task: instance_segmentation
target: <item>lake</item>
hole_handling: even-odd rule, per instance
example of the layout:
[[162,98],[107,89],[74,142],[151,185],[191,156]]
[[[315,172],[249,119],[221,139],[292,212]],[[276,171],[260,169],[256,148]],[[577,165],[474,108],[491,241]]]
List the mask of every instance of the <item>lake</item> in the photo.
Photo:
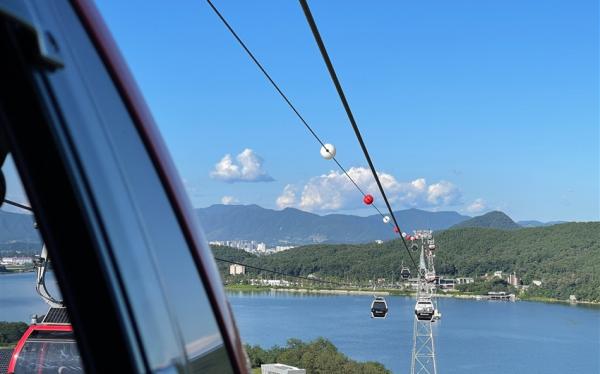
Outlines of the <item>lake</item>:
[[[496,302],[440,298],[437,304],[444,317],[434,327],[439,373],[464,373],[483,372],[487,374],[502,373],[600,373],[600,308],[531,302]],[[258,344],[266,348],[275,345],[283,345],[288,338],[312,339],[322,336],[332,341],[341,352],[356,360],[381,362],[395,373],[408,373],[410,366],[414,300],[409,297],[387,297],[390,311],[386,320],[372,320],[369,315],[371,296],[323,295],[308,295],[279,292],[262,292],[254,293],[228,292],[242,338],[249,344]],[[34,291],[35,274],[31,273],[0,275],[0,320],[21,320],[27,322],[32,313],[44,314],[47,308]],[[53,286],[51,275],[48,283]]]
[[[434,325],[438,371],[442,373],[558,373],[600,373],[600,308],[529,302],[499,302],[440,298],[437,304],[444,317]],[[345,354],[356,360],[369,360],[381,362],[395,373],[409,372],[411,359],[414,299],[402,296],[386,297],[390,312],[385,320],[373,320],[369,316],[371,296],[298,295],[279,292],[247,294],[230,292],[229,296],[241,334],[247,343],[268,347],[276,344],[283,345],[289,336],[307,340],[322,336],[330,340]]]

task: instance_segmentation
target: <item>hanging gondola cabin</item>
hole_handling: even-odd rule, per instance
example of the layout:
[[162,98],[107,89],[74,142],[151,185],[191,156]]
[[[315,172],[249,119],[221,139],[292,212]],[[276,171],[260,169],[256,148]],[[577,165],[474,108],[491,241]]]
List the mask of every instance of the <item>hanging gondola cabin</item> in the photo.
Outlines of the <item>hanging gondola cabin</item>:
[[42,322],[30,325],[17,344],[11,357],[8,368],[8,374],[26,374],[30,373],[41,374],[51,373],[56,374],[63,374],[84,373],[71,324],[67,320],[65,308],[51,308]]
[[434,306],[430,298],[426,297],[418,298],[415,308],[415,314],[418,320],[431,320],[435,312]]
[[372,302],[371,307],[371,318],[384,318],[387,316],[388,308],[386,301],[383,297],[375,297]]
[[430,283],[434,282],[436,281],[436,277],[435,273],[431,272],[427,272],[425,275],[425,280]]
[[405,267],[403,266],[400,273],[401,277],[401,278],[406,280],[410,278],[410,269],[407,267]]

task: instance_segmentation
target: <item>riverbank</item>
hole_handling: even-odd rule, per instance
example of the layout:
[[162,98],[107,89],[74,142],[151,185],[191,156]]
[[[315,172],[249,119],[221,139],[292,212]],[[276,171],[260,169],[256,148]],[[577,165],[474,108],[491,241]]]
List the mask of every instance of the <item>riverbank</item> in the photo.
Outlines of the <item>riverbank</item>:
[[[247,285],[226,285],[225,288],[228,291],[251,292],[282,292],[308,294],[352,295],[398,296],[407,296],[412,297],[416,296],[416,292],[412,291],[393,289],[382,289],[378,290],[362,289],[312,288],[307,287],[299,288]],[[600,302],[582,301],[572,302],[568,300],[562,300],[544,297],[522,296],[516,296],[516,300],[546,303],[554,303],[576,305],[584,305],[600,307]],[[477,300],[488,297],[485,295],[475,294],[455,291],[453,292],[440,292],[436,293],[435,297],[446,298],[469,299]]]
[[6,268],[7,267],[0,269],[0,275],[7,274],[24,273],[35,272],[35,268],[33,267],[18,267]]

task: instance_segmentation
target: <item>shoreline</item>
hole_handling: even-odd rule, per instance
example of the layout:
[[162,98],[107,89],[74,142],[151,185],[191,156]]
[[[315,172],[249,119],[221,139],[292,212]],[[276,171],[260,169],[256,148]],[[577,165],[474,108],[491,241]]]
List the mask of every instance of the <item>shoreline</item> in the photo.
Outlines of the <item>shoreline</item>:
[[[249,286],[242,287],[236,286],[224,286],[226,291],[251,292],[277,292],[307,294],[338,295],[363,295],[386,296],[399,296],[414,297],[417,293],[413,291],[393,290],[377,290],[379,291],[360,289],[355,290],[341,289],[300,288]],[[524,301],[544,303],[567,304],[575,306],[579,305],[600,307],[600,302],[586,301],[582,301],[572,302],[568,300],[562,300],[550,298],[534,297],[521,297],[517,296],[515,301]],[[465,294],[465,293],[454,292],[452,293],[436,293],[435,298],[451,298],[473,300],[480,300],[488,295]]]

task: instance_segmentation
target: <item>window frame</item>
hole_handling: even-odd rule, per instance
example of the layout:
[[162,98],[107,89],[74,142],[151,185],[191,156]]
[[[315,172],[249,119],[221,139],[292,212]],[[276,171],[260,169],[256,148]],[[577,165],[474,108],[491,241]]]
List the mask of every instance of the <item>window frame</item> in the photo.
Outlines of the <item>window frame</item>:
[[[120,275],[109,247],[110,241],[104,228],[91,188],[87,185],[78,156],[68,133],[61,129],[64,119],[43,72],[43,67],[31,56],[35,54],[35,37],[17,23],[0,18],[3,48],[12,48],[10,56],[14,56],[1,64],[0,78],[11,83],[0,89],[0,122],[4,124],[0,136],[11,151],[55,267],[56,276],[71,317],[82,360],[88,372],[109,372],[119,368],[119,372],[143,372],[148,370],[147,359],[136,328],[135,318],[124,291],[123,279]],[[185,192],[160,136],[146,106],[98,13],[91,2],[77,0],[70,3],[91,40],[120,95],[158,175],[185,239],[209,300],[234,372],[246,372],[248,367],[246,357],[211,251],[201,233]]]

